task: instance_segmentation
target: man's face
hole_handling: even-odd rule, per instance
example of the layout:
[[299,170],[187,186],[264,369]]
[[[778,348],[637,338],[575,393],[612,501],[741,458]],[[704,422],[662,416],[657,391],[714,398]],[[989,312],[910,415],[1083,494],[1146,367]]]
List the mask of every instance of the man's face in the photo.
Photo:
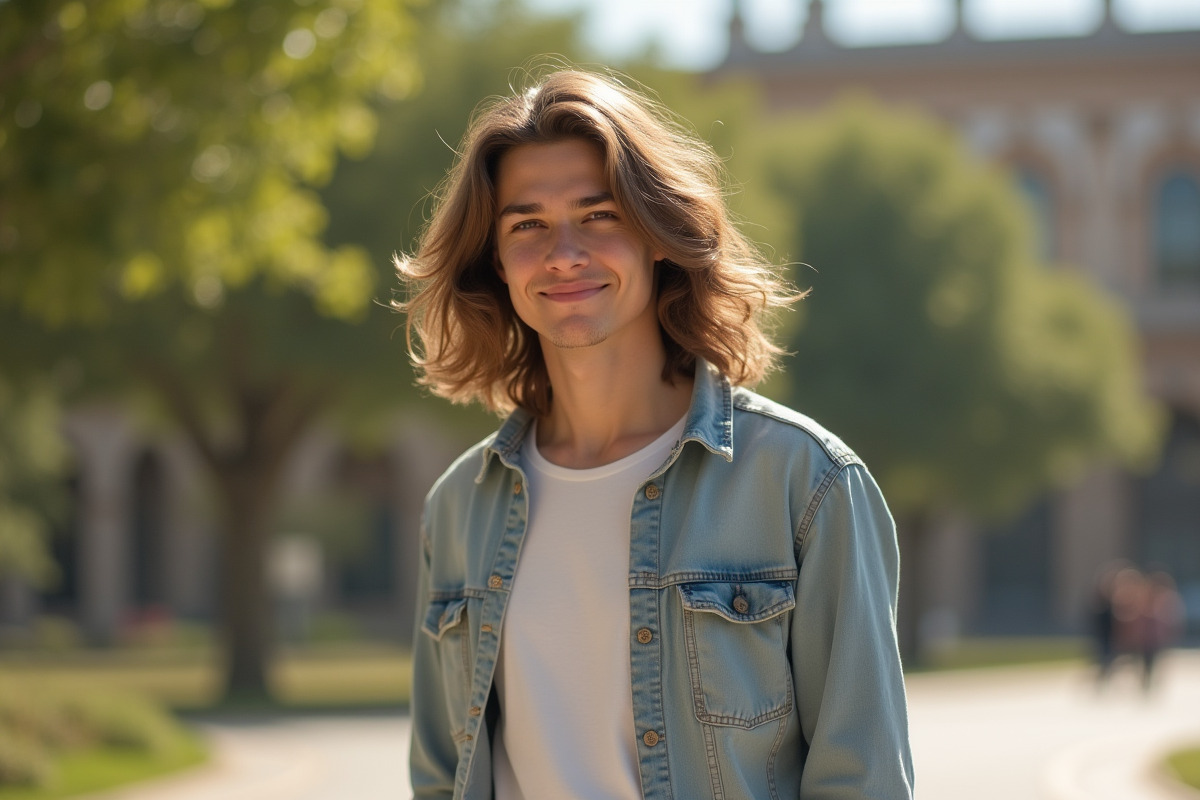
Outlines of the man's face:
[[648,336],[659,337],[654,297],[653,262],[661,258],[632,230],[623,211],[615,203],[606,179],[603,160],[596,147],[582,139],[570,139],[552,143],[524,145],[509,150],[499,161],[496,178],[497,207],[496,242],[499,275],[508,286],[514,308],[521,319],[539,334],[544,347],[567,349],[622,342],[644,347]]

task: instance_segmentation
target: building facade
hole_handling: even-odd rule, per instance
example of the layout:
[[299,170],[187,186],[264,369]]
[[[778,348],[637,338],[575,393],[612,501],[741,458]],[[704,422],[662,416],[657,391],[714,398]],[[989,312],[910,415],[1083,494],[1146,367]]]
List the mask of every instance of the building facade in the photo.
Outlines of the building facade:
[[[68,414],[65,432],[75,460],[69,484],[72,512],[51,538],[51,549],[61,575],[53,588],[39,592],[12,576],[0,577],[0,632],[24,639],[37,619],[62,619],[84,642],[101,645],[165,635],[181,625],[208,626],[215,617],[219,587],[218,518],[205,474],[185,440],[153,435],[125,408],[104,406],[75,409]],[[426,490],[462,448],[433,421],[406,416],[384,435],[384,446],[366,454],[354,450],[331,429],[315,429],[300,442],[288,464],[275,546],[268,567],[280,634],[299,640],[321,635],[322,624],[341,622],[341,629],[407,643],[412,633],[420,514]]]
[[1079,632],[1086,628],[1097,573],[1113,559],[1126,558],[1146,568],[1166,567],[1179,583],[1193,625],[1200,621],[1200,30],[1133,32],[1121,28],[1106,0],[1100,24],[1089,35],[1005,40],[976,38],[965,25],[962,0],[954,3],[955,21],[951,34],[937,42],[858,47],[841,46],[825,29],[823,0],[811,0],[801,36],[788,51],[758,52],[747,42],[740,7],[734,6],[728,57],[712,74],[752,76],[773,108],[816,111],[848,92],[866,93],[889,105],[931,114],[957,130],[977,155],[1007,166],[1030,207],[1043,257],[1062,268],[1081,270],[1128,309],[1139,331],[1147,389],[1171,411],[1171,428],[1161,462],[1150,475],[1139,476],[1099,467],[1075,488],[1040,500],[1017,521],[998,530],[982,530],[962,520],[945,520],[924,574],[941,576],[935,585],[920,588],[931,611],[921,623],[931,638],[967,633]]

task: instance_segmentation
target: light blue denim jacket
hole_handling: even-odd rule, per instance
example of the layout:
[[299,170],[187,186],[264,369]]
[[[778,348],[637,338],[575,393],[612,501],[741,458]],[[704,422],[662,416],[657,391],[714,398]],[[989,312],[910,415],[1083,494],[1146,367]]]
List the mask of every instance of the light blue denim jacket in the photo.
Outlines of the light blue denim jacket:
[[[633,714],[641,783],[645,798],[772,798],[901,800],[912,797],[913,776],[908,738],[906,700],[895,634],[898,558],[893,522],[875,483],[853,451],[808,418],[730,383],[700,362],[684,433],[665,463],[644,482],[633,500],[628,584]],[[492,688],[505,611],[525,531],[528,502],[519,454],[532,419],[518,410],[490,437],[461,456],[436,483],[427,498],[422,535],[412,706],[411,776],[416,797],[491,798],[491,733],[496,711]]]

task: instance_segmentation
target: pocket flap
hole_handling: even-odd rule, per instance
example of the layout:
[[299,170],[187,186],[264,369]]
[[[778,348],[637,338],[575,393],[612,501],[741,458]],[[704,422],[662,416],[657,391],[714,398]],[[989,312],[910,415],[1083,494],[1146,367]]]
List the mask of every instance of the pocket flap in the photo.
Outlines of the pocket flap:
[[791,581],[754,582],[711,582],[679,584],[679,590],[684,607],[690,611],[714,613],[732,622],[750,623],[769,619],[794,608],[795,604],[794,590]]
[[441,640],[447,631],[453,628],[461,622],[467,603],[467,597],[454,597],[454,598],[434,600],[430,603],[422,626],[422,630],[436,640]]

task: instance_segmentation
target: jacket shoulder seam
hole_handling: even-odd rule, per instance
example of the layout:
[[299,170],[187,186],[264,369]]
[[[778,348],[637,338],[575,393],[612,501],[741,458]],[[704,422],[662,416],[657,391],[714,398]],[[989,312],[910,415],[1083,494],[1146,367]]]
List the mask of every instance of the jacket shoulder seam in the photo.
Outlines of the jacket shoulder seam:
[[808,536],[813,522],[823,501],[828,494],[829,490],[846,468],[852,464],[862,464],[852,452],[835,460],[834,463],[826,473],[813,495],[797,528],[794,546],[797,565],[800,561],[800,553],[804,543]]
[[758,415],[803,432],[820,447],[835,468],[850,463],[861,463],[861,459],[848,447],[813,420],[791,409],[747,392],[736,394],[734,402],[735,408],[741,411]]

